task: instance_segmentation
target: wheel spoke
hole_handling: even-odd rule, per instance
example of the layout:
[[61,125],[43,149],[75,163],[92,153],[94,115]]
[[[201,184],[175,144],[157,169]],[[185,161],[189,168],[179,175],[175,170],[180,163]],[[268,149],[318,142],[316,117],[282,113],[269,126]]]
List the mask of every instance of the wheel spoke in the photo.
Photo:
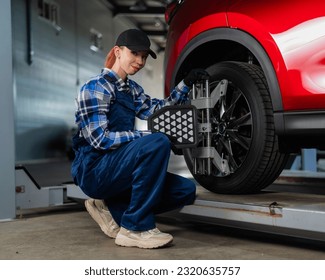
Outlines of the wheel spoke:
[[249,112],[239,118],[234,120],[231,120],[228,127],[234,128],[238,128],[237,129],[244,126],[252,126],[252,124],[251,113]]
[[232,94],[232,99],[229,106],[226,109],[222,117],[224,118],[222,119],[230,118],[233,114],[233,112],[236,107],[237,103],[239,100],[241,96],[241,94],[234,94],[236,93]]
[[220,109],[219,115],[220,119],[223,119],[225,115],[226,111],[226,102],[225,97],[221,97],[220,99],[221,105],[219,111]]
[[248,151],[252,140],[250,137],[247,137],[243,135],[240,135],[237,130],[227,130],[227,133],[230,139],[230,141],[238,144],[244,149],[247,151]]
[[216,145],[215,147],[217,151],[223,158],[227,159],[230,169],[234,172],[238,169],[244,160],[247,154],[251,144],[252,131],[253,123],[251,113],[248,102],[243,94],[234,84],[230,83],[226,93],[221,96],[214,110],[214,114],[211,119],[215,126],[216,132],[214,136],[216,140]]
[[234,157],[231,145],[231,141],[229,139],[227,140],[223,138],[220,138],[219,146],[223,146],[225,150],[226,153],[225,158],[227,158],[229,166],[231,167],[231,170],[235,170],[239,167]]

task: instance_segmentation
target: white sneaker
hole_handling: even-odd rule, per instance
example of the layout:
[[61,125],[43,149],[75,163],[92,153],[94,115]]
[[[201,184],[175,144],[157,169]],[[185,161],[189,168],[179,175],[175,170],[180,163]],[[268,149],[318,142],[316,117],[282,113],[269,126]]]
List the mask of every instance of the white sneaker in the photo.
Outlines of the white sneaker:
[[156,228],[151,230],[145,231],[134,231],[128,230],[122,227],[121,227],[119,232],[114,242],[118,245],[128,247],[137,247],[141,248],[150,249],[162,247],[167,245],[171,243],[173,239],[172,235],[165,233],[161,232]]
[[98,224],[103,232],[107,235],[112,238],[116,238],[117,235],[120,229],[118,225],[114,220],[112,216],[104,202],[105,201],[93,199],[89,199],[85,201],[85,206],[88,212],[91,216]]

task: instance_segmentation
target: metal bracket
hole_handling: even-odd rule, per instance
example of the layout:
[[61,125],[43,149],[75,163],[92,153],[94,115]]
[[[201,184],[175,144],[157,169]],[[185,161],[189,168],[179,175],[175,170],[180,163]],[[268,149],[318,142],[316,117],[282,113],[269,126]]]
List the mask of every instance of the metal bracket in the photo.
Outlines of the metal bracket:
[[[208,90],[201,86],[197,88],[197,87],[194,86],[192,91],[194,91],[193,94],[193,100],[191,100],[191,104],[195,106],[198,109],[210,109],[214,108],[216,104],[222,96],[226,93],[228,84],[228,80],[223,79],[225,80],[221,80],[214,90],[212,92],[209,97],[205,96],[205,98],[203,92]],[[198,94],[195,93],[198,92]]]
[[228,175],[230,172],[228,162],[228,161],[222,158],[216,150],[215,148],[211,147],[199,147],[195,149],[194,148],[193,154],[194,158],[199,159],[212,159],[212,163],[223,173],[221,174]]
[[[211,162],[224,176],[230,173],[229,165],[226,159],[222,158],[215,148],[211,146],[212,136],[211,109],[213,109],[219,100],[225,95],[228,84],[228,80],[221,80],[210,95],[209,80],[205,80],[199,84],[193,85],[191,105],[195,106],[198,110],[198,115],[200,118],[200,122],[198,122],[198,131],[202,146],[193,149],[193,158],[194,162],[193,167],[193,173],[198,174],[211,175],[212,171]],[[198,170],[200,166],[201,170]]]
[[271,202],[273,203],[269,204],[270,215],[277,215],[276,210],[277,209],[281,209],[281,206],[275,201],[276,202]]

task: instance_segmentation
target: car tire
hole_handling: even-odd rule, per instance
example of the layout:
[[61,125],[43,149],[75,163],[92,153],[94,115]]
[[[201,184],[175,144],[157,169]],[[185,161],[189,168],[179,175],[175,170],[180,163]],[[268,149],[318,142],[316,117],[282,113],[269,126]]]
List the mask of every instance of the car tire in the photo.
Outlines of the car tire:
[[[277,178],[284,167],[288,158],[288,155],[279,151],[278,146],[278,140],[275,133],[273,111],[270,95],[265,77],[260,67],[252,64],[237,62],[222,62],[211,66],[206,69],[210,75],[209,84],[211,93],[216,85],[223,79],[228,80],[228,87],[223,103],[227,113],[221,114],[220,99],[212,111],[214,118],[213,128],[216,128],[222,121],[227,127],[222,135],[214,129],[213,134],[213,146],[218,152],[220,156],[228,161],[230,172],[228,175],[221,172],[214,166],[211,175],[199,174],[193,174],[193,160],[194,149],[184,149],[183,152],[187,164],[197,182],[207,189],[215,193],[230,194],[245,194],[258,192],[269,185]],[[244,122],[242,118],[246,118]]]

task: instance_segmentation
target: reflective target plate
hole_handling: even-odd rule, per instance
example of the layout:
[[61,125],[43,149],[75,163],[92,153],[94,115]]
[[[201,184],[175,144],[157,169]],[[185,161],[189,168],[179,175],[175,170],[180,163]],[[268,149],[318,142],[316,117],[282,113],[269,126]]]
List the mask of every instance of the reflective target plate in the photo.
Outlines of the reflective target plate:
[[177,148],[186,148],[193,147],[197,145],[197,117],[196,108],[191,105],[177,105],[173,106],[166,106],[159,110],[149,117],[148,122],[148,129],[154,132],[160,132],[166,134]]

